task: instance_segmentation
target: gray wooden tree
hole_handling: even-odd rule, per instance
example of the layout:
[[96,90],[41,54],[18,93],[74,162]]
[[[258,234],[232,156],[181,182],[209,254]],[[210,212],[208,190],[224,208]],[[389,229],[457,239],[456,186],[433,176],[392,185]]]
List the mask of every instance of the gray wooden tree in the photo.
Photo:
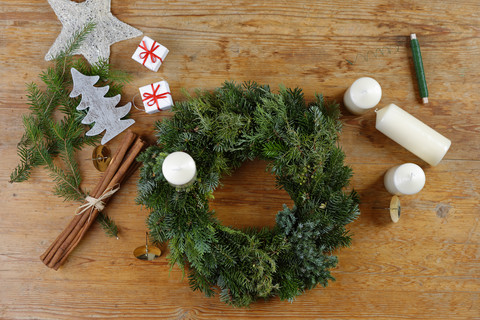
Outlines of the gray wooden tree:
[[136,122],[132,119],[121,120],[121,118],[127,115],[131,108],[131,102],[121,107],[115,108],[121,98],[120,94],[113,97],[104,97],[109,90],[109,86],[99,87],[94,86],[100,78],[99,76],[85,76],[74,68],[71,68],[73,87],[70,97],[76,97],[82,94],[82,98],[76,110],[83,110],[88,109],[88,112],[82,121],[83,124],[90,124],[95,122],[94,126],[85,135],[90,136],[97,135],[106,130],[101,142],[103,144],[105,144],[117,135]]

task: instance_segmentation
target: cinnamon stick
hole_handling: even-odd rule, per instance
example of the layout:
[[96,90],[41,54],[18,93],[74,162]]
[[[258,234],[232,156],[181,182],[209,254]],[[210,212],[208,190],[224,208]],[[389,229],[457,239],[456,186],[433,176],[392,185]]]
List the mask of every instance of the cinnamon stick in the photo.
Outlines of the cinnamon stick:
[[[93,223],[98,215],[99,211],[95,208],[91,213],[89,219],[87,218],[85,223],[71,240],[64,243],[60,248],[59,253],[47,266],[51,267],[56,270],[64,263],[68,256],[76,247],[87,231]],[[129,172],[130,167],[135,166],[135,160],[138,155],[145,145],[145,142],[138,137],[135,142],[125,157],[125,159],[120,167],[106,188],[102,191],[109,190],[122,182],[126,176],[127,172]],[[110,198],[103,200],[106,205]],[[86,211],[83,215],[89,215]]]
[[[69,248],[72,241],[77,238],[78,233],[84,228],[89,219],[95,219],[88,214],[75,215],[70,223],[54,241],[40,258],[48,267],[54,267],[60,259],[64,257],[66,252],[70,252]],[[112,158],[112,160],[105,173],[97,184],[92,193],[92,197],[97,198],[101,196],[114,177],[122,166],[128,150],[136,138],[136,134],[128,130],[120,147]]]
[[131,147],[134,142],[139,139],[135,133],[128,131],[129,135],[124,139],[119,150],[118,154],[114,155],[109,166],[115,167],[110,172],[106,171],[105,176],[102,182],[99,187],[99,190],[94,190],[98,192],[93,197],[98,198],[102,194],[107,187],[108,183],[111,181],[113,176],[117,173],[118,169],[121,165],[126,157],[128,151]]
[[[106,171],[93,191],[92,196],[96,198],[99,196],[99,192],[102,185],[104,181],[108,179],[108,183],[111,178],[116,172],[122,161],[125,154],[130,146],[132,142],[136,137],[136,134],[128,130],[122,141],[121,145],[113,157],[111,162]],[[51,245],[40,258],[44,263],[48,266],[50,262],[59,249],[62,243],[64,243],[75,229],[80,227],[84,225],[86,219],[84,215],[75,215],[69,224],[59,236],[55,240]]]
[[[99,197],[99,192],[101,187],[105,181],[109,182],[111,178],[116,172],[121,163],[126,152],[136,137],[136,134],[128,130],[122,141],[121,146],[114,155],[109,166],[92,192],[92,196],[96,198]],[[41,256],[41,260],[48,266],[53,257],[61,245],[70,235],[75,228],[76,227],[81,227],[85,222],[85,215],[76,215],[62,232]]]

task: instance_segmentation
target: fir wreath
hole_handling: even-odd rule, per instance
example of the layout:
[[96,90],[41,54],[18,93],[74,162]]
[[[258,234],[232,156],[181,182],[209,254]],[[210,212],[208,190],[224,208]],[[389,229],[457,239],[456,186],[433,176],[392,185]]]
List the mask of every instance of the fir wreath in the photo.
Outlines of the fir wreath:
[[[140,156],[143,166],[138,187],[138,202],[151,210],[148,220],[151,238],[159,242],[169,241],[171,266],[178,264],[187,273],[191,288],[212,297],[219,289],[221,300],[235,306],[247,306],[257,299],[276,296],[290,300],[319,284],[326,286],[329,280],[334,280],[329,270],[337,265],[337,257],[332,254],[335,249],[350,245],[351,239],[345,225],[353,221],[359,214],[357,193],[344,190],[353,172],[344,163],[344,154],[338,145],[338,134],[341,128],[339,105],[324,101],[323,96],[316,96],[316,102],[306,105],[301,89],[282,89],[276,94],[271,92],[268,86],[261,86],[255,83],[246,83],[242,86],[228,82],[213,92],[199,92],[174,106],[174,117],[155,124],[159,145],[150,147]],[[222,225],[209,208],[209,202],[223,175],[231,172],[246,160],[256,158],[269,160],[269,168],[276,177],[277,185],[288,192],[295,204],[293,208],[284,207],[277,215],[275,228],[241,230]],[[161,170],[163,161],[168,154],[175,151],[185,151],[193,157],[197,165],[197,179],[187,190],[177,190],[166,182]]]

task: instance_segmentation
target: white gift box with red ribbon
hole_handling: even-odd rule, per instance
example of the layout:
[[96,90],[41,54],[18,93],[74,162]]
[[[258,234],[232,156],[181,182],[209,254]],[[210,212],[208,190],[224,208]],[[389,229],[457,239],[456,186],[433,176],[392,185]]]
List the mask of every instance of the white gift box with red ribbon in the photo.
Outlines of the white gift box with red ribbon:
[[132,57],[132,59],[138,62],[146,67],[151,70],[157,72],[159,68],[165,59],[169,51],[168,49],[159,43],[152,39],[146,36],[144,36],[141,42]]
[[162,110],[166,110],[170,109],[174,105],[173,101],[168,83],[163,80],[158,82],[147,85],[139,88],[140,93],[144,106],[146,112],[150,114],[158,112]]

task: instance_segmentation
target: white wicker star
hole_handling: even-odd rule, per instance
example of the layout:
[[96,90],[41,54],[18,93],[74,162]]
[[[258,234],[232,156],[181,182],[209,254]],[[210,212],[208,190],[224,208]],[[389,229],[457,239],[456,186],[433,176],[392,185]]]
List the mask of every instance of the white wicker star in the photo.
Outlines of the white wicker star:
[[45,57],[46,60],[51,60],[67,47],[66,46],[74,33],[83,29],[87,23],[93,22],[97,25],[81,45],[73,54],[80,54],[84,56],[91,65],[102,59],[108,59],[110,54],[110,46],[117,42],[142,35],[141,31],[119,20],[110,13],[111,0],[87,0],[81,3],[73,2],[69,0],[47,0],[64,27]]

